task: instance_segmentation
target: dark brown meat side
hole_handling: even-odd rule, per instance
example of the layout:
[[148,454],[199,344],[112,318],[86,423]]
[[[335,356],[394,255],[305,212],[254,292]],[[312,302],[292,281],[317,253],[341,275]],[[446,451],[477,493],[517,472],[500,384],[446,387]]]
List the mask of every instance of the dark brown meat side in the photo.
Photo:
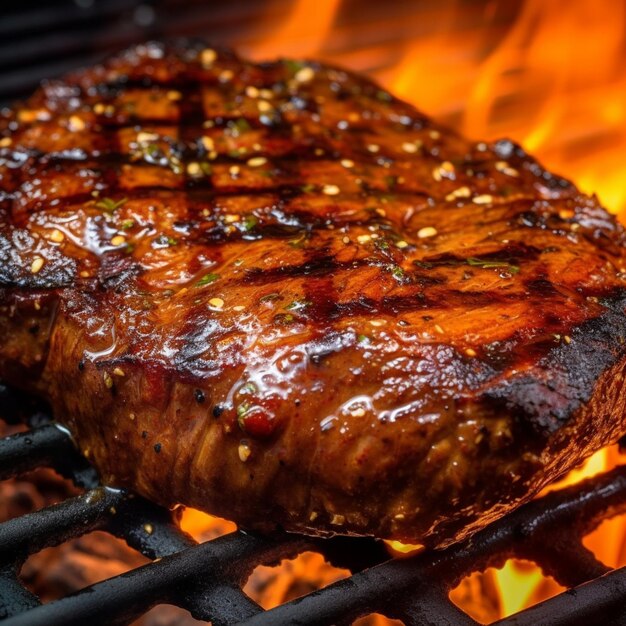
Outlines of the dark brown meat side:
[[473,143],[443,129],[364,78],[320,64],[286,61],[257,65],[211,47],[149,44],[129,50],[105,64],[44,85],[27,103],[3,114],[0,124],[0,378],[45,397],[109,484],[127,486],[167,506],[181,502],[262,530],[276,525],[304,532],[366,534],[440,546],[473,532],[534,495],[544,485],[626,431],[622,384],[625,362],[626,259],[623,230],[596,201],[546,170],[511,142]]

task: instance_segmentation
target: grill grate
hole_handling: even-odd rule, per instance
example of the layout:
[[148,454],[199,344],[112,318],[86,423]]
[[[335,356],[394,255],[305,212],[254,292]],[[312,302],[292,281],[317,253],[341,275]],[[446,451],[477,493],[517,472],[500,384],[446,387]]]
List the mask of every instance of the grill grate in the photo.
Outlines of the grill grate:
[[[207,4],[204,0],[66,0],[32,0],[22,5],[17,3],[5,9],[0,22],[0,105],[10,105],[14,100],[29,96],[42,79],[57,77],[65,73],[100,61],[108,55],[132,44],[154,39],[185,37],[202,37],[214,43],[233,47],[244,55],[255,51],[257,45],[275,36],[277,28],[293,6],[295,0],[239,0],[232,2]],[[441,0],[396,0],[392,3],[357,0],[342,0],[334,25],[334,33],[315,55],[374,76],[391,68],[402,58],[406,46],[417,37],[434,35],[441,20]],[[521,0],[513,0],[488,9],[489,19],[484,20],[486,0],[463,0],[460,4],[459,37],[479,29],[484,35],[487,48],[503,35],[522,4]],[[279,54],[299,56],[307,41],[304,32],[296,39],[283,42]]]
[[[10,478],[40,466],[51,466],[87,490],[84,494],[0,524],[0,614],[7,626],[126,624],[161,602],[185,607],[197,619],[211,620],[214,626],[244,624],[248,626],[348,624],[360,616],[375,612],[404,621],[407,626],[430,625],[473,626],[477,623],[448,600],[448,592],[470,573],[499,565],[513,557],[535,562],[569,591],[497,623],[501,625],[617,625],[626,623],[626,568],[611,571],[582,546],[581,539],[604,519],[626,512],[626,466],[535,500],[466,541],[442,551],[425,552],[414,557],[390,560],[382,543],[371,539],[345,538],[320,539],[284,533],[264,537],[238,531],[199,545],[179,528],[172,513],[130,493],[101,486],[92,467],[77,453],[67,432],[34,411],[30,430],[0,440],[0,479]],[[21,585],[17,574],[26,556],[98,528],[123,539],[154,562],[45,605]],[[353,576],[266,612],[240,589],[256,565],[271,565],[307,550],[319,551],[334,565],[350,569]],[[18,406],[10,392],[3,388],[0,399],[4,412],[16,415]]]

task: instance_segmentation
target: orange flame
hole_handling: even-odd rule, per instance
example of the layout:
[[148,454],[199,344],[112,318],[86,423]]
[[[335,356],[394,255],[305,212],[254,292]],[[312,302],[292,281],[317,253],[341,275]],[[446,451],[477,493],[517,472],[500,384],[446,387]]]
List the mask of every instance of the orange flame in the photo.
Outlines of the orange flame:
[[[585,193],[599,193],[602,201],[614,212],[626,208],[626,187],[623,183],[621,157],[626,147],[626,75],[622,72],[626,37],[626,5],[622,2],[611,3],[611,11],[601,9],[597,0],[579,0],[567,3],[526,0],[514,24],[491,53],[484,56],[485,39],[480,30],[467,33],[449,27],[458,15],[454,2],[445,2],[442,14],[448,27],[429,39],[417,41],[409,46],[403,60],[390,76],[382,76],[392,91],[437,117],[460,113],[462,122],[455,124],[469,137],[491,139],[507,134],[545,162],[548,167],[572,177]],[[486,14],[485,31],[489,32],[490,22]]]
[[333,24],[336,12],[340,4],[340,0],[297,0],[283,22],[276,30],[272,31],[268,38],[255,45],[251,53],[254,58],[261,59],[270,59],[280,56],[312,57],[319,52]]

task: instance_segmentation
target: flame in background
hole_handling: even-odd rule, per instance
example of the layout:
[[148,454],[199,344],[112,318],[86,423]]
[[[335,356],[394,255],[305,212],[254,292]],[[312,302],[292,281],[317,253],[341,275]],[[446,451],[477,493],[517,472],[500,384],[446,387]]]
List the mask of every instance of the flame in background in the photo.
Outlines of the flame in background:
[[[568,176],[587,194],[597,193],[607,209],[617,213],[626,210],[626,92],[626,72],[622,71],[626,53],[626,1],[602,2],[595,0],[517,0],[517,14],[504,27],[498,17],[506,3],[493,0],[472,6],[457,0],[441,0],[436,7],[436,28],[424,33],[421,13],[415,11],[415,37],[400,52],[398,61],[373,72],[374,77],[393,93],[475,140],[509,136],[539,158],[549,169]],[[319,57],[361,70],[364,66],[377,67],[376,59],[394,57],[390,48],[378,45],[345,58],[335,58],[328,43],[347,36],[336,25],[341,0],[296,0],[283,21],[248,51],[256,60],[280,56]],[[510,560],[500,570],[492,569],[468,577],[450,594],[453,601],[482,623],[504,617],[560,592],[562,588],[533,564]],[[257,599],[251,581],[246,589],[267,609],[289,599],[294,578],[299,578],[302,593],[346,575],[308,554],[280,566],[273,583],[264,582],[263,592]],[[618,518],[604,523],[583,541],[601,561],[615,568],[626,564],[626,520]],[[562,488],[611,468],[621,460],[616,446],[599,451],[551,489]],[[183,527],[202,540],[233,530],[230,523],[190,510],[184,514]],[[398,623],[373,615],[360,623],[374,625]],[[393,542],[392,549],[405,552],[411,550]],[[265,568],[265,576],[274,568]]]
[[609,4],[591,0],[574,0],[570,2],[525,0],[510,30],[494,44],[492,32],[493,13],[497,3],[485,3],[484,27],[464,32],[458,25],[462,21],[457,2],[442,2],[442,31],[410,44],[400,64],[381,78],[393,92],[438,118],[457,114],[460,119],[451,123],[470,138],[491,139],[508,134],[552,169],[571,177],[585,193],[597,193],[608,208],[616,212],[626,209],[626,189],[621,161],[626,147],[626,75],[623,71],[626,45],[626,4],[620,1]]
[[283,22],[275,30],[271,29],[269,37],[254,45],[253,54],[257,59],[265,59],[285,56],[308,57],[314,56],[320,51],[333,24],[335,16],[340,4],[341,0],[296,0],[291,11],[287,15]]

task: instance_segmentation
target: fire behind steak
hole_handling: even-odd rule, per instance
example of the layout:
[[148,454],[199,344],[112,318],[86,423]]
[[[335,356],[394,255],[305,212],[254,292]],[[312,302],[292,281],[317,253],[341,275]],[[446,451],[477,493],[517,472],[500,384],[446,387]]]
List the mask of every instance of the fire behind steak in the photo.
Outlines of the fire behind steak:
[[105,64],[44,85],[26,104],[5,112],[1,122],[0,271],[0,377],[44,397],[109,484],[127,486],[167,506],[180,502],[235,520],[248,528],[365,534],[439,546],[470,533],[533,496],[544,485],[626,431],[622,378],[625,362],[625,232],[596,201],[546,170],[511,142],[472,143],[442,128],[366,79],[319,63],[284,61],[258,65],[209,47],[147,45],[130,50]]

